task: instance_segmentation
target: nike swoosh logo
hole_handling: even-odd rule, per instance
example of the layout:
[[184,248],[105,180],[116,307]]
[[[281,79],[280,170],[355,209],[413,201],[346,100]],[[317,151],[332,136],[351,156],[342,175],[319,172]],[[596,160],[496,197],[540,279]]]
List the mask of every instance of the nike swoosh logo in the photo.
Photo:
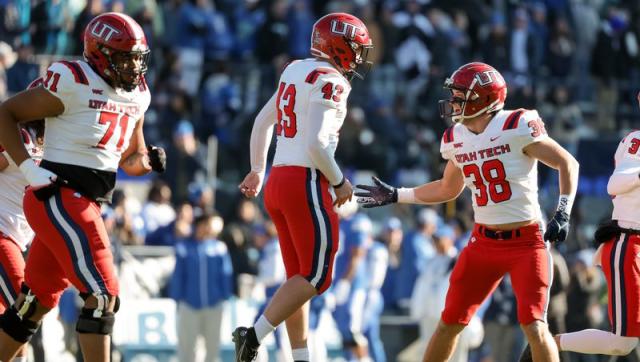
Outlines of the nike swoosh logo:
[[497,136],[495,137],[491,137],[490,140],[491,142],[494,141],[500,137],[501,136]]

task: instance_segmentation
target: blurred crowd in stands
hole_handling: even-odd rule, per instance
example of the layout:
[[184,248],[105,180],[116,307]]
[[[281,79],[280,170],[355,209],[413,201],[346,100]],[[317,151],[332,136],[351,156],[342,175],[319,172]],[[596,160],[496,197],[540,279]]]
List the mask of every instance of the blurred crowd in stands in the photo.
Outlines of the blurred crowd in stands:
[[[121,11],[133,16],[143,27],[153,52],[147,79],[153,99],[144,121],[147,141],[167,148],[167,172],[148,182],[146,196],[121,188],[103,212],[115,246],[146,245],[175,247],[177,272],[157,296],[170,296],[192,309],[212,307],[234,295],[247,298],[252,294],[241,292],[246,280],[272,288],[279,281],[260,263],[273,257],[275,233],[259,202],[243,199],[235,187],[249,167],[248,144],[254,116],[274,91],[281,68],[291,59],[308,57],[311,28],[316,19],[327,12],[351,12],[365,21],[375,45],[371,58],[375,65],[364,81],[355,80],[336,157],[350,178],[364,182],[371,173],[393,184],[418,184],[440,175],[443,163],[439,153],[439,139],[448,122],[438,117],[437,100],[444,97],[442,81],[460,65],[478,59],[495,66],[505,77],[509,87],[506,108],[538,108],[551,136],[576,155],[583,140],[618,141],[626,130],[637,126],[640,116],[636,99],[640,82],[640,2],[629,0],[357,0],[0,0],[0,100],[24,89],[53,59],[82,57],[82,30],[92,17],[105,11]],[[330,306],[340,313],[339,302],[351,299],[358,288],[367,291],[363,303],[379,303],[368,288],[377,288],[385,304],[367,305],[366,312],[410,316],[420,323],[423,344],[438,318],[452,260],[466,243],[473,216],[466,192],[459,200],[431,209],[402,206],[351,215],[343,223],[343,255],[358,255],[344,262],[357,262],[366,281],[349,281],[349,296],[344,300],[345,289],[335,290]],[[606,289],[599,271],[591,263],[591,237],[594,227],[611,208],[608,198],[581,200],[579,195],[568,242],[554,247],[555,275],[548,318],[553,333],[598,327],[607,322],[603,302]],[[517,325],[513,293],[506,278],[479,314],[479,325],[469,337],[470,360],[513,361],[525,341]],[[183,273],[199,271],[188,267],[203,260],[198,255],[221,258],[210,271],[221,281],[209,295],[195,293],[205,282],[189,286]],[[554,207],[557,178],[556,172],[540,172],[542,206]],[[375,357],[376,332],[360,326]],[[591,357],[572,355],[570,361],[596,361]],[[367,271],[367,267],[383,268],[380,281],[380,273]],[[368,254],[382,246],[385,252]],[[350,222],[355,217],[369,222]],[[336,275],[336,287],[342,276]]]

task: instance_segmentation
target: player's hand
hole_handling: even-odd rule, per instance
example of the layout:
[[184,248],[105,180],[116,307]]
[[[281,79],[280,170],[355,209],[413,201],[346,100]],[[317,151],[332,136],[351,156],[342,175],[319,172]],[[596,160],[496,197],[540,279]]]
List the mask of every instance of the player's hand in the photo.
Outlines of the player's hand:
[[552,219],[548,222],[545,234],[544,235],[544,240],[551,242],[556,242],[560,243],[565,241],[567,237],[569,229],[569,216],[566,212],[562,211],[557,211]]
[[148,156],[149,158],[149,163],[153,171],[160,173],[164,172],[166,168],[166,155],[165,151],[162,147],[158,147],[151,145],[147,145]]
[[263,175],[255,171],[251,171],[246,175],[244,179],[238,187],[245,196],[249,198],[253,198],[257,196],[261,189],[263,181]]
[[345,178],[343,183],[340,187],[334,188],[335,196],[336,194],[336,199],[333,204],[334,206],[339,207],[352,199],[353,193],[353,187],[349,180]]
[[377,177],[373,176],[372,179],[374,183],[374,186],[357,184],[356,189],[364,190],[354,193],[357,197],[357,202],[361,204],[365,208],[370,208],[382,206],[392,203],[396,203],[398,200],[398,194],[396,188],[385,183],[378,179]]

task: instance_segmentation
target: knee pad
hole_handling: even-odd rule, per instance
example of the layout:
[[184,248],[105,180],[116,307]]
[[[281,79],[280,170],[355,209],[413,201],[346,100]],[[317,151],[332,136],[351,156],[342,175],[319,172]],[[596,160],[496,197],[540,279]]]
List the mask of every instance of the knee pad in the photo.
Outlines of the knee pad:
[[97,317],[94,309],[83,308],[76,325],[76,332],[83,334],[90,334],[111,335],[115,321],[115,316],[113,312],[103,312]]
[[0,316],[0,328],[6,332],[10,337],[16,341],[23,343],[29,342],[32,337],[36,332],[40,325],[40,321],[33,321],[29,319],[36,312],[37,298],[25,284],[22,284],[21,291],[25,296],[24,301],[19,305],[15,305],[6,310],[5,313]]
[[11,307],[0,316],[0,328],[13,339],[18,342],[25,343],[29,342],[32,337],[36,332],[40,325],[40,322],[36,322],[25,318],[21,318],[19,312],[15,307]]
[[92,334],[110,335],[112,332],[115,319],[115,313],[119,308],[119,297],[115,295],[114,312],[107,310],[112,296],[106,294],[96,293],[92,294],[86,293],[81,293],[80,295],[85,302],[90,296],[94,296],[97,300],[98,306],[95,308],[83,308],[76,325],[76,329],[77,333]]

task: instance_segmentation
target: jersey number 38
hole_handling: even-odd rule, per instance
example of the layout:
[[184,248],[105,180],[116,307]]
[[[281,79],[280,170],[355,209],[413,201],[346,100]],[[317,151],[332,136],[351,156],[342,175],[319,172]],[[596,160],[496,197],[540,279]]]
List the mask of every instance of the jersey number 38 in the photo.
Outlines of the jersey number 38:
[[477,206],[487,206],[489,199],[494,203],[499,203],[510,199],[512,195],[510,184],[506,179],[506,174],[503,163],[497,159],[492,159],[483,163],[480,167],[476,164],[468,164],[464,166],[462,170],[465,177],[469,177],[473,176],[473,183],[477,192],[474,194]]

